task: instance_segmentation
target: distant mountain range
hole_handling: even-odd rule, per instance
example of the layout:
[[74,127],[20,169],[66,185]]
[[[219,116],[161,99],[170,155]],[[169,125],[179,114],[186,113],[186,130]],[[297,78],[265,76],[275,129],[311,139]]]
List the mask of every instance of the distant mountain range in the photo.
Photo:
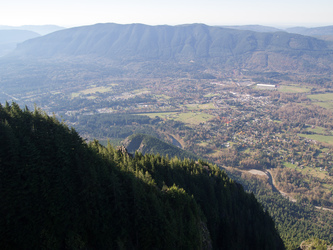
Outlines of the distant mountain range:
[[54,25],[32,25],[14,26],[10,26],[0,25],[0,30],[22,30],[31,31],[39,34],[40,35],[44,35],[60,30],[64,29],[66,28]]
[[242,30],[246,30],[258,32],[275,32],[284,31],[284,30],[273,27],[268,26],[256,25],[238,25],[236,26],[221,26],[221,27],[233,29]]
[[17,27],[0,25],[0,57],[5,55],[9,53],[15,49],[18,43],[24,42],[24,41],[54,32],[65,28],[62,27],[53,25],[26,25]]
[[332,26],[318,27],[313,28],[299,27],[295,27],[286,29],[287,32],[310,36],[322,36],[333,35],[333,24]]
[[[321,73],[332,71],[333,65],[332,43],[315,38],[281,31],[273,32],[259,32],[196,24],[173,26],[151,26],[140,24],[132,24],[124,25],[109,23],[72,28],[61,30],[20,44],[12,56],[19,57],[56,58],[83,56],[108,59],[119,63],[157,61],[180,63],[197,63],[203,65],[212,65],[222,67],[251,69],[256,70],[308,72],[308,71]],[[265,30],[274,30],[265,28]]]
[[286,31],[291,33],[295,33],[303,35],[316,37],[327,41],[333,42],[333,26],[326,26],[324,27],[309,28],[301,27],[296,27],[287,29]]
[[2,56],[14,50],[15,49],[17,44],[27,40],[30,39],[35,38],[41,36],[37,33],[32,31],[24,30],[0,30],[0,56]]

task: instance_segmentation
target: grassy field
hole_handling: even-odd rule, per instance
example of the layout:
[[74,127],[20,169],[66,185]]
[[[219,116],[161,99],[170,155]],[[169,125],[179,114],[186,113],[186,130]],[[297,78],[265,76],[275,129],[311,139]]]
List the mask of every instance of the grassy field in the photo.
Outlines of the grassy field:
[[285,161],[284,166],[288,168],[292,168],[295,169],[296,165],[297,164],[288,163],[290,162],[286,162]]
[[159,100],[159,99],[166,100],[170,99],[172,97],[163,94],[161,95],[154,95],[155,98]]
[[138,89],[133,91],[132,94],[136,95],[147,94],[151,92],[146,88],[142,88],[144,89]]
[[100,87],[96,87],[88,88],[84,90],[78,91],[80,92],[75,92],[71,93],[71,97],[74,98],[79,97],[81,95],[86,95],[100,93],[104,93],[113,91],[111,86],[102,86]]
[[279,93],[280,92],[289,93],[305,93],[310,91],[310,89],[306,87],[298,86],[291,86],[283,85],[278,88]]
[[197,145],[202,147],[206,147],[210,144],[209,143],[205,141],[200,141],[202,142],[198,142]]
[[219,96],[219,94],[211,93],[208,94],[203,97],[210,97]]
[[207,155],[210,157],[217,158],[223,155],[223,151],[221,150],[215,150],[211,153]]
[[174,120],[193,125],[198,125],[201,123],[205,122],[210,119],[214,117],[212,115],[200,112],[189,112],[187,113],[180,113]]
[[326,109],[333,110],[333,101],[329,101],[327,102],[316,102],[312,103]]
[[298,134],[299,136],[307,138],[313,140],[320,142],[328,143],[333,145],[333,136],[328,136],[316,134]]
[[316,133],[317,134],[326,134],[326,129],[322,127],[317,126],[313,128],[308,128],[305,130]]
[[150,117],[151,118],[159,117],[163,119],[169,119],[182,122],[191,125],[198,125],[201,123],[205,122],[215,116],[201,112],[188,112],[184,113],[174,112],[160,112],[158,113],[142,113],[139,115],[146,115]]
[[97,87],[89,88],[81,91],[79,92],[85,95],[92,94],[98,93],[96,92],[103,93],[110,92],[112,91],[112,87],[108,87],[100,86],[102,87]]
[[200,110],[211,109],[215,109],[215,107],[213,103],[209,103],[205,104],[189,104],[184,106],[186,106],[188,110]]
[[141,113],[137,115],[145,115],[151,118],[155,118],[156,116],[161,118],[164,119],[170,119],[174,117],[178,116],[178,112],[161,112],[157,113]]
[[321,107],[328,109],[333,110],[333,93],[326,93],[324,94],[320,94],[308,95],[307,97],[313,101],[313,104],[315,104]]
[[320,168],[304,167],[301,171],[303,175],[308,174],[312,176],[317,177],[321,179],[323,179],[328,176],[328,173],[327,172],[322,170],[321,172]]
[[307,97],[311,99],[311,100],[325,102],[333,101],[333,93],[326,93],[324,94],[320,94],[308,95]]
[[317,177],[321,179],[323,179],[328,176],[328,173],[326,171],[322,171],[318,168],[315,168],[306,166],[302,166],[302,168],[296,166],[298,165],[290,163],[289,162],[285,162],[284,165],[285,167],[297,170],[297,171],[302,173],[303,175],[307,175],[307,174],[312,176]]

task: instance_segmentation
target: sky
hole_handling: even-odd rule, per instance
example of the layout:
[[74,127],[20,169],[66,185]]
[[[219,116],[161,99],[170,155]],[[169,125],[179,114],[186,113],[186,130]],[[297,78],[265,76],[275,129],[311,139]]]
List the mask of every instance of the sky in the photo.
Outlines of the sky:
[[152,25],[159,25],[163,24],[172,25],[194,23],[204,23],[208,25],[238,25],[255,24],[279,27],[298,26],[313,27],[333,25],[333,0],[199,0],[97,0],[1,0],[0,7],[0,25],[18,26],[25,25],[40,25],[51,24],[68,27],[87,25],[98,23],[106,23],[110,22],[123,24],[136,23],[140,23]]

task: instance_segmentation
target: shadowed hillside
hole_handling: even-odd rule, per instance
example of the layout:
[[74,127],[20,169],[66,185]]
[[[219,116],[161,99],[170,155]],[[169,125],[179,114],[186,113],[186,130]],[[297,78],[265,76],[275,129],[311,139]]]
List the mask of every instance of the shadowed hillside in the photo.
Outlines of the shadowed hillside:
[[245,193],[240,185],[230,180],[224,172],[208,163],[174,159],[169,160],[161,156],[136,154],[133,158],[127,154],[116,150],[109,145],[105,148],[95,141],[87,145],[73,129],[69,129],[58,121],[38,111],[21,110],[16,103],[10,105],[0,106],[0,137],[2,144],[0,152],[0,194],[1,204],[0,211],[1,249],[233,249],[284,249],[283,244],[275,229],[273,221],[252,195]]
[[163,156],[176,157],[180,159],[188,158],[193,159],[198,159],[198,157],[191,153],[181,149],[179,147],[163,142],[163,141],[148,135],[142,134],[135,134],[130,136],[124,141],[124,145],[130,153],[135,153],[135,151],[139,151],[143,154],[159,154]]

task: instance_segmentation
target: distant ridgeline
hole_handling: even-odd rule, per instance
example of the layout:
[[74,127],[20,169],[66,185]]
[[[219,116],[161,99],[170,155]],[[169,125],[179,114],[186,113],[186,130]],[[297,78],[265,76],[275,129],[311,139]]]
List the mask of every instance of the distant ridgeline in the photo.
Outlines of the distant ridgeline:
[[0,203],[0,249],[284,249],[283,243],[276,230],[272,219],[262,208],[253,196],[244,192],[242,187],[230,179],[225,173],[215,166],[200,161],[169,159],[159,156],[137,153],[132,157],[110,146],[104,147],[95,141],[87,145],[74,129],[70,129],[56,119],[36,110],[31,112],[27,109],[21,110],[17,104],[0,105]]
[[[158,71],[167,71],[169,77],[170,72],[180,68],[183,63],[197,64],[205,66],[212,65],[221,67],[242,68],[246,65],[247,69],[263,71],[305,72],[330,73],[332,69],[333,57],[331,43],[311,37],[279,31],[275,32],[255,32],[247,30],[239,30],[201,24],[194,24],[171,26],[164,25],[152,26],[140,24],[128,24],[124,25],[112,23],[106,23],[65,29],[36,39],[32,39],[20,44],[11,56],[15,58],[53,58],[80,57],[99,58],[105,58],[111,60],[123,69],[125,64],[129,62],[145,62],[144,67],[140,67],[140,71],[148,66],[147,62],[151,62],[151,72],[158,67]],[[160,61],[167,62],[177,62],[177,66],[171,70],[164,65],[159,67],[157,66]]]

